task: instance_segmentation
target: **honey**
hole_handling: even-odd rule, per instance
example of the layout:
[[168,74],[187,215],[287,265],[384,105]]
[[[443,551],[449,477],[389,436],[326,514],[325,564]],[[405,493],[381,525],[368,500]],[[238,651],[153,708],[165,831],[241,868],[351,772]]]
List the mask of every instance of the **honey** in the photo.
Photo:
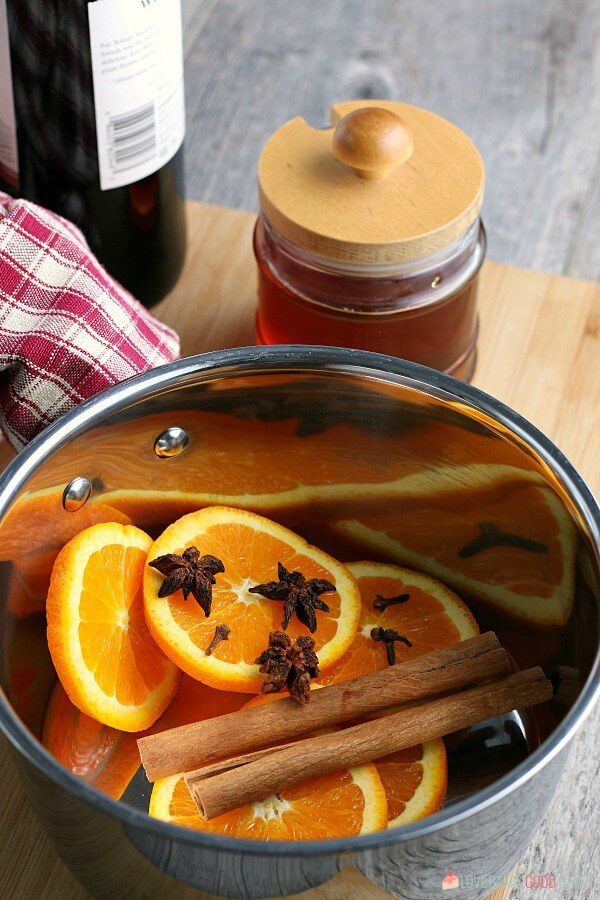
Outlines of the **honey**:
[[486,236],[479,214],[483,190],[483,166],[476,148],[460,130],[437,115],[403,104],[380,101],[358,101],[333,107],[334,128],[318,131],[299,118],[287,123],[267,142],[259,166],[260,214],[253,238],[258,270],[257,344],[294,343],[365,349],[412,360],[467,380],[472,377],[476,363],[478,275],[485,256]]
[[478,274],[485,255],[486,240],[483,225],[478,221],[443,261],[433,260],[421,270],[408,266],[383,267],[387,271],[377,273],[345,272],[334,268],[329,262],[293,246],[261,216],[255,228],[254,249],[258,267],[258,308],[256,324],[257,344],[295,343],[359,348],[409,359],[469,381],[475,369],[478,325],[477,308]]

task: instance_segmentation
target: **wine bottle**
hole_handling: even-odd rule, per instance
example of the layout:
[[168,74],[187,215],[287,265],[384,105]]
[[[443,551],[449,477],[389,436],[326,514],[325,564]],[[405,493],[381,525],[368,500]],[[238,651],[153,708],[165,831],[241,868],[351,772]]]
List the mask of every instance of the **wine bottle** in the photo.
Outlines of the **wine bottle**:
[[0,189],[48,207],[79,225],[102,264],[148,307],[163,297],[175,282],[181,270],[185,253],[185,223],[183,197],[183,143],[185,127],[181,11],[179,0],[0,0]]

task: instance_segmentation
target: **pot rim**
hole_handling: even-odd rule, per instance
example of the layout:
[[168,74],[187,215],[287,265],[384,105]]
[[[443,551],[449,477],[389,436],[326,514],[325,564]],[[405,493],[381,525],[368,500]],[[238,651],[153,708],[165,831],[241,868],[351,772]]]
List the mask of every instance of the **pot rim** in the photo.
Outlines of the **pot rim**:
[[[178,360],[147,372],[105,390],[66,413],[26,446],[0,476],[0,517],[7,510],[24,482],[50,453],[124,405],[172,387],[186,376],[247,374],[252,366],[283,371],[314,370],[316,375],[328,372],[349,373],[353,371],[380,381],[405,385],[435,397],[458,402],[483,412],[530,445],[560,481],[584,519],[600,556],[600,508],[585,482],[559,449],[541,432],[514,410],[477,388],[422,365],[376,353],[324,346],[274,345],[213,351]],[[242,852],[255,856],[311,856],[360,851],[418,838],[462,821],[506,797],[526,783],[566,747],[600,696],[600,646],[592,670],[575,704],[551,735],[523,761],[493,784],[420,821],[390,830],[352,837],[310,841],[261,841],[208,834],[159,820],[102,793],[63,767],[24,726],[0,690],[0,727],[13,745],[32,765],[74,796],[127,826],[155,833],[160,837],[222,852]]]

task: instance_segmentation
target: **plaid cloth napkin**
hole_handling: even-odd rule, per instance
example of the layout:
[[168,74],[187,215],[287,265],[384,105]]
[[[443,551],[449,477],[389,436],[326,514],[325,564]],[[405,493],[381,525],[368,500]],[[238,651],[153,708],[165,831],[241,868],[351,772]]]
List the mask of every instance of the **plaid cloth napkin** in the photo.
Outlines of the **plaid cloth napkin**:
[[16,200],[0,192],[0,427],[11,444],[18,450],[48,424],[74,406],[105,388],[136,374],[172,360],[179,355],[178,336],[153,316],[103,269],[91,252],[81,232],[70,222],[28,201]]

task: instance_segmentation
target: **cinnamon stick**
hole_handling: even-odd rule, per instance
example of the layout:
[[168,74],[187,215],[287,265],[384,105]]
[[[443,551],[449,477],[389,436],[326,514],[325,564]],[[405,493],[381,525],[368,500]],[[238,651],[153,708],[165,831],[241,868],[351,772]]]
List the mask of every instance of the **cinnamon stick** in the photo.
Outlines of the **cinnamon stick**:
[[214,766],[185,774],[186,784],[201,814],[210,819],[239,807],[258,801],[308,779],[364,763],[469,726],[493,716],[504,714],[516,708],[524,708],[549,699],[553,696],[552,686],[540,667],[522,671],[492,683],[440,698],[403,710],[394,714],[333,733],[305,739],[282,748],[269,748],[258,754],[251,754],[253,760],[239,759],[228,760]]
[[237,755],[270,744],[336,724],[402,703],[462,688],[510,672],[510,666],[505,652],[492,631],[451,646],[439,649],[368,675],[313,691],[309,703],[301,706],[287,697],[275,702],[183,726],[141,738],[137,741],[143,766],[150,781],[197,768],[215,760]]

